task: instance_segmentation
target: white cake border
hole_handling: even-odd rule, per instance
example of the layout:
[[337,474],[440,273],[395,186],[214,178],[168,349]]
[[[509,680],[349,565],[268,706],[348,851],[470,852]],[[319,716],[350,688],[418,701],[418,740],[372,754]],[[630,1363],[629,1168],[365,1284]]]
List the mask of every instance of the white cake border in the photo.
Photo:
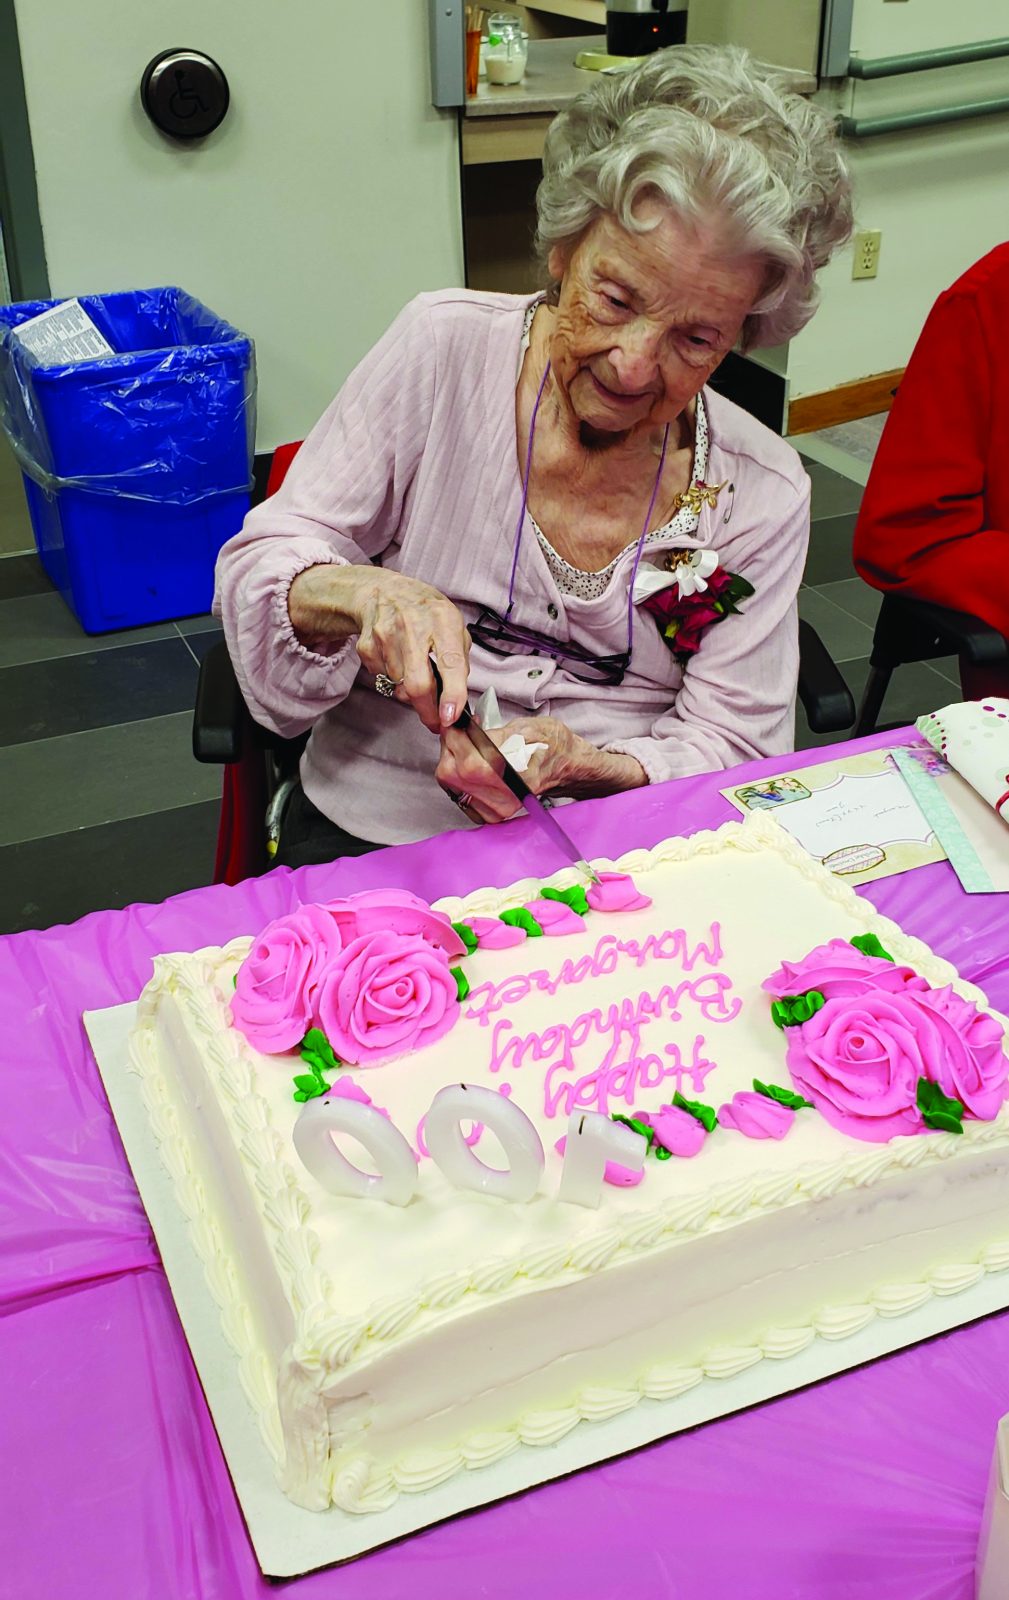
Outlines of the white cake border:
[[834,1339],[819,1338],[784,1362],[770,1359],[682,1394],[675,1406],[645,1399],[631,1410],[576,1430],[546,1447],[520,1446],[512,1455],[478,1471],[460,1473],[421,1494],[402,1494],[391,1508],[360,1517],[332,1507],[319,1514],[288,1502],[277,1487],[275,1457],[267,1442],[271,1429],[261,1430],[227,1336],[191,1222],[180,1207],[175,1180],[163,1159],[137,1073],[130,1067],[129,1042],[138,1010],[133,1003],[85,1014],[84,1021],[132,1171],[155,1236],[261,1570],[269,1577],[286,1578],[349,1559],[456,1514],[506,1497],[714,1419],[767,1400],[1009,1307],[1009,1272],[996,1272],[951,1293],[948,1284],[938,1285],[927,1302],[901,1313],[877,1316],[868,1326]]

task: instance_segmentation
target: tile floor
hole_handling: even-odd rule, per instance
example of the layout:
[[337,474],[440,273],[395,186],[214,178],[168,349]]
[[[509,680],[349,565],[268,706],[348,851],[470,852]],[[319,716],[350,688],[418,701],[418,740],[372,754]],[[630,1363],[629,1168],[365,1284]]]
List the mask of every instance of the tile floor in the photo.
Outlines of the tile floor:
[[[92,910],[153,901],[210,881],[221,783],[221,770],[196,764],[190,750],[191,713],[200,657],[221,634],[209,616],[96,637],[84,635],[30,551],[31,535],[12,459],[0,440],[0,823],[0,933],[72,921]],[[815,436],[800,440],[813,483],[813,525],[800,610],[815,626],[858,699],[866,676],[878,598],[854,575],[850,556],[853,525],[879,425],[872,421],[844,438]],[[958,696],[952,661],[906,668],[896,677],[884,711],[887,722],[903,722]],[[811,735],[800,712],[796,732],[799,749],[832,741]]]

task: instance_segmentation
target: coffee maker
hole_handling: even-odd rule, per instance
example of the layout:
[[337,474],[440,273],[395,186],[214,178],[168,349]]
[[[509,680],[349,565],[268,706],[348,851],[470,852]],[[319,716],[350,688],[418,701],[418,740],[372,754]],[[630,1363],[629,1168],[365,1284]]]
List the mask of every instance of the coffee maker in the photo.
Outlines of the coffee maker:
[[671,9],[668,0],[606,0],[607,52],[617,56],[643,56],[666,46],[683,43],[686,35],[687,11],[681,4]]

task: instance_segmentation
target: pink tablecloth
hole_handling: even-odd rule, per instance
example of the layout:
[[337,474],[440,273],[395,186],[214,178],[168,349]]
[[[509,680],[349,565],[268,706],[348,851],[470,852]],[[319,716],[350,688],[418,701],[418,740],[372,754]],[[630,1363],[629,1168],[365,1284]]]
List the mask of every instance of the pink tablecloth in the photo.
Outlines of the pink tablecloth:
[[[183,895],[164,904],[93,915],[72,926],[0,941],[4,1074],[0,1130],[2,1443],[4,1477],[0,1595],[56,1600],[246,1600],[273,1592],[258,1571],[174,1309],[81,1025],[80,1012],[134,998],[150,975],[153,954],[227,941],[301,901],[394,882],[430,898],[549,869],[525,822],[356,860]],[[817,1386],[433,1529],[354,1564],[297,1580],[298,1600],[378,1600],[414,1594],[428,1600],[570,1600],[788,1600],[967,1600],[995,1420],[1009,1409],[1009,1320],[1006,1313]],[[966,897],[945,863],[871,886],[871,900],[985,987],[993,1003],[1009,1011],[1009,903],[1004,896]],[[609,854],[726,820],[719,773],[576,807],[564,817],[586,854]],[[797,763],[794,757],[739,769],[746,778]],[[865,749],[896,740],[886,734],[860,743]]]

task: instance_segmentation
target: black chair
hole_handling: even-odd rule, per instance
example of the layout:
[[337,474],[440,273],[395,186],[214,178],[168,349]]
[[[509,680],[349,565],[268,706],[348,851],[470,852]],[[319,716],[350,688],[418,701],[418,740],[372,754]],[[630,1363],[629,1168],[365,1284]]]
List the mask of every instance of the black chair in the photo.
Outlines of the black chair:
[[[242,868],[246,876],[262,870],[275,846],[281,811],[297,777],[298,763],[308,735],[287,741],[263,728],[252,718],[241,693],[226,645],[223,641],[213,646],[201,662],[194,713],[193,754],[199,762],[235,766],[260,752],[266,767],[264,792],[269,796],[264,823],[263,855],[259,860],[246,859]],[[811,624],[799,620],[800,657],[798,695],[811,730],[817,733],[840,733],[850,728],[855,716],[854,701],[846,683]]]
[[885,696],[893,671],[901,665],[953,656],[973,666],[992,666],[1009,662],[1009,640],[995,629],[974,616],[900,594],[884,594],[875,628],[869,673],[855,727],[855,736],[861,736],[875,732]]

